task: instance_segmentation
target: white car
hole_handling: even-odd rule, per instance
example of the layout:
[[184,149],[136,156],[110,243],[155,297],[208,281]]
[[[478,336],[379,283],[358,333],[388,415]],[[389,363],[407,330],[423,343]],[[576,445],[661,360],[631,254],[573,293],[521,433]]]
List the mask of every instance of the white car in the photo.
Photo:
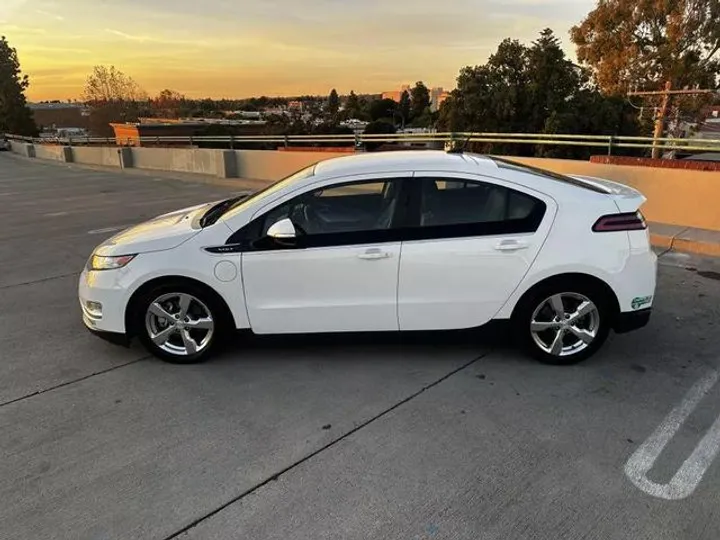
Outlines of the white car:
[[647,325],[655,292],[657,263],[640,207],[646,198],[629,187],[601,179],[564,176],[488,156],[432,151],[411,151],[359,155],[322,161],[249,196],[197,206],[167,214],[122,232],[96,248],[79,280],[79,298],[86,327],[117,342],[137,336],[155,356],[178,364],[205,360],[233,329],[248,329],[257,334],[446,330],[475,328],[494,320],[512,321],[517,339],[542,362],[570,364],[591,356],[602,344],[611,330],[624,332]]

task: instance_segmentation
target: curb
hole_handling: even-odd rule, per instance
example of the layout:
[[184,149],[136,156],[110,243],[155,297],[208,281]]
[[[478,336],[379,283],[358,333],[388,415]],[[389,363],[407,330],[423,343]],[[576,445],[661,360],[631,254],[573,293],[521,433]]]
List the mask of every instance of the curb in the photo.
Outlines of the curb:
[[714,257],[720,257],[720,231],[716,231],[658,223],[649,223],[650,237],[651,244],[655,247],[661,248],[667,251],[676,251]]

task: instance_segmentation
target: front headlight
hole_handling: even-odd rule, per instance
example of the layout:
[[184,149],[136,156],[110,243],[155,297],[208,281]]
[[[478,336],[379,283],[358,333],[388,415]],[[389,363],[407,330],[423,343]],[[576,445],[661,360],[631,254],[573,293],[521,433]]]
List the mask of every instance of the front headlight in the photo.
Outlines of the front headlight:
[[118,269],[127,265],[136,255],[106,256],[92,255],[88,262],[88,270],[103,270]]

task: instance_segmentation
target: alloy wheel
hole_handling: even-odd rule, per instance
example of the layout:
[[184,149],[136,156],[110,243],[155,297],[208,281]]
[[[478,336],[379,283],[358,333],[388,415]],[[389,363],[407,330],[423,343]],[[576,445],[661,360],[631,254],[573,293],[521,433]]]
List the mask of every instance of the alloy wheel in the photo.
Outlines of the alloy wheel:
[[586,349],[596,340],[600,326],[600,316],[598,308],[588,297],[578,293],[566,292],[554,294],[542,301],[531,315],[530,329],[533,340],[538,347],[546,353],[555,356],[564,357],[576,354]]
[[201,352],[209,346],[215,329],[215,323],[211,312],[205,304],[195,296],[185,293],[168,293],[157,297],[148,307],[145,319],[146,330],[150,339],[157,347],[170,354],[177,356],[190,356]]

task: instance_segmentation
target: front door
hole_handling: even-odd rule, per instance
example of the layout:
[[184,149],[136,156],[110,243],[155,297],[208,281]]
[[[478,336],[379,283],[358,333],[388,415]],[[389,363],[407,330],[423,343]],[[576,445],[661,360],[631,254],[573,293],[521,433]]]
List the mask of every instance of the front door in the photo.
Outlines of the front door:
[[[257,240],[255,247],[242,254],[243,283],[250,324],[255,333],[291,333],[398,330],[397,301],[397,286],[401,244],[395,224],[404,181],[395,177],[386,179],[375,177],[311,188],[306,192],[279,203],[256,220]],[[280,244],[266,236],[271,224],[288,217],[297,231],[296,239]]]
[[399,321],[401,330],[454,329],[477,327],[488,322],[500,309],[528,271],[548,233],[556,205],[550,198],[488,179],[481,180],[474,176],[448,178],[446,174],[430,175],[424,173],[413,180],[413,225],[402,246],[398,298]]

